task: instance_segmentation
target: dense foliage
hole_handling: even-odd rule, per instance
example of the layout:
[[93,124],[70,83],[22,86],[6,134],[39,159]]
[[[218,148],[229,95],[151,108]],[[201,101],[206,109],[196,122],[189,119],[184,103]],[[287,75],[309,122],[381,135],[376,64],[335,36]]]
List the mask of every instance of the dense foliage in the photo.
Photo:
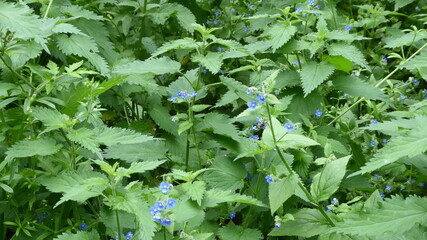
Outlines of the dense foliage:
[[424,183],[427,179],[427,62],[426,1],[404,0],[363,1],[359,0],[126,0],[68,1],[38,0],[0,1],[0,239],[66,240],[125,239],[246,240],[275,239],[361,240],[376,239],[427,239],[427,201]]

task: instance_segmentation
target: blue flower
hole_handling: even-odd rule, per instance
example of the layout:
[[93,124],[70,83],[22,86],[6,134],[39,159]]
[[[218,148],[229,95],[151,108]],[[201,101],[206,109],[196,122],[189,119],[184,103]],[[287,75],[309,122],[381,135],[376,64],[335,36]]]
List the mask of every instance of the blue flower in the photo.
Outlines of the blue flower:
[[252,130],[258,130],[258,126],[254,125],[252,126]]
[[83,223],[79,225],[78,229],[83,231],[87,229],[88,225],[87,227],[87,224]]
[[374,179],[377,180],[379,179],[379,175],[378,174],[374,174]]
[[177,94],[178,98],[182,98],[183,99],[187,97],[187,92],[183,91],[177,91]]
[[316,5],[316,7],[315,8],[319,10],[321,9],[321,6],[320,5]]
[[333,198],[331,202],[331,204],[336,205],[338,203],[338,199],[337,198]]
[[126,240],[130,240],[133,236],[133,233],[132,232],[128,232],[126,235]]
[[385,194],[384,193],[380,193],[380,196],[383,200],[385,198]]
[[298,13],[298,12],[302,12],[304,9],[302,7],[298,7],[295,12]]
[[206,20],[206,23],[207,25],[211,23],[210,22],[209,20]]
[[351,30],[351,26],[350,25],[346,25],[345,28],[346,31],[350,31]]
[[249,173],[248,173],[246,177],[249,179],[251,179],[255,176],[253,174]]
[[232,9],[231,13],[232,11],[232,14],[234,14],[238,11],[236,9]]
[[164,204],[161,202],[159,201],[154,204],[154,208],[155,208],[160,211],[164,210],[165,208]]
[[413,9],[418,10],[419,10],[419,6],[417,6]]
[[345,92],[343,95],[344,98],[348,98],[348,96]]
[[172,102],[176,102],[177,100],[176,96],[171,96],[168,100]]
[[331,212],[331,208],[328,204],[326,207],[326,211],[329,212]]
[[370,122],[373,124],[377,124],[379,122],[375,119],[374,119]]
[[160,190],[164,193],[167,193],[170,189],[172,185],[170,183],[166,182],[161,182],[160,187],[159,185]]
[[316,110],[315,113],[316,116],[319,117],[323,115],[323,112],[320,110]]
[[249,9],[253,9],[254,6],[251,4],[249,4],[248,7]]
[[387,138],[383,138],[382,141],[383,143],[387,143],[388,141],[388,139]]
[[281,225],[279,223],[275,223],[275,228],[280,228]]
[[418,79],[414,78],[412,82],[414,85],[418,85],[420,83]]
[[376,146],[376,141],[370,141],[370,145],[373,147]]
[[243,29],[246,33],[249,29],[246,25]]
[[354,71],[354,75],[358,77],[360,76],[360,72],[358,71]]
[[249,87],[246,91],[247,94],[249,94],[253,92],[254,91],[250,88]]
[[217,25],[218,24],[218,20],[215,19],[213,22],[214,25]]
[[312,178],[309,178],[307,181],[308,184],[311,184],[313,180]]
[[386,185],[385,190],[390,191],[392,188],[392,186],[388,185]]
[[274,182],[274,181],[271,175],[267,175],[265,178],[268,184],[269,183],[270,184]]
[[259,136],[257,135],[253,135],[249,137],[249,139],[258,140],[259,140]]
[[197,94],[197,92],[193,91],[192,90],[189,94],[190,97],[195,97]]
[[386,55],[383,55],[382,59],[380,61],[384,63],[386,66],[388,64],[388,60]]
[[285,129],[289,132],[293,129],[293,125],[291,123],[287,123],[285,124],[284,125]]
[[300,64],[300,62],[299,61],[295,61],[294,64],[294,65],[299,66]]
[[169,208],[174,208],[176,204],[176,200],[172,198],[168,198],[166,202],[166,207]]
[[218,52],[222,52],[223,51],[222,47],[219,46],[217,49]]
[[257,104],[257,102],[253,101],[247,104],[250,109],[252,109],[252,110],[256,108]]
[[170,226],[172,223],[172,221],[168,219],[160,219],[160,224],[164,226]]
[[313,6],[314,6],[315,2],[315,0],[308,0],[308,5]]
[[159,208],[158,210],[155,206],[151,206],[153,207],[150,207],[150,213],[152,216],[156,216],[159,212],[160,214]]
[[215,15],[217,16],[221,14],[221,12],[217,10],[216,12],[215,10]]
[[235,212],[231,212],[229,216],[231,218],[229,219],[234,219],[236,217],[236,213]]
[[404,100],[406,97],[405,95],[400,95],[400,99]]
[[262,104],[266,102],[266,99],[264,94],[260,94],[257,96],[257,100],[258,100],[260,104]]
[[425,183],[423,182],[422,181],[419,185],[420,188],[424,188],[425,187]]

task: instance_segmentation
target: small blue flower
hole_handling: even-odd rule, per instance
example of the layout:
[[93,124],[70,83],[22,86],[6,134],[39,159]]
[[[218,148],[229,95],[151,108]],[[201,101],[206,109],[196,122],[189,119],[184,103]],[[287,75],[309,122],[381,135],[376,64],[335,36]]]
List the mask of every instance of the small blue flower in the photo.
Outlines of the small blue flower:
[[262,124],[263,122],[262,118],[257,117],[256,120],[258,124]]
[[253,125],[252,128],[252,130],[258,130],[258,127],[255,125]]
[[206,69],[205,69],[201,72],[204,74],[205,74],[209,71]]
[[373,147],[376,146],[376,141],[370,141],[370,145]]
[[257,102],[253,101],[251,102],[250,102],[247,104],[249,108],[253,110],[254,109],[256,108],[257,104]]
[[299,66],[300,64],[300,62],[299,61],[295,61],[294,64],[294,65]]
[[377,124],[379,122],[375,119],[374,119],[370,122],[373,124]]
[[249,4],[248,7],[249,9],[253,9],[254,6],[251,4]]
[[412,82],[414,85],[419,85],[419,83],[420,83],[418,79],[414,78]]
[[331,204],[336,205],[338,203],[338,199],[337,198],[333,198],[331,202]]
[[217,49],[218,52],[222,52],[223,51],[222,47],[219,46]]
[[418,11],[420,9],[419,6],[416,6],[414,9]]
[[275,226],[275,228],[280,228],[281,225],[278,223],[276,223]]
[[298,7],[295,12],[298,13],[303,11],[304,9],[302,7]]
[[234,14],[238,11],[236,9],[232,9],[231,13],[232,11],[232,14]]
[[265,178],[268,184],[269,183],[270,184],[274,182],[274,181],[271,175],[267,175]]
[[87,229],[88,225],[87,227],[87,224],[83,223],[79,225],[78,229],[83,231]]
[[171,184],[167,182],[161,182],[160,187],[159,185],[160,190],[164,193],[167,193],[170,189],[172,185],[173,184]]
[[387,143],[388,141],[388,139],[387,138],[383,138],[382,141],[383,143]]
[[423,182],[422,181],[419,185],[420,188],[424,188],[425,187],[425,183]]
[[374,179],[377,180],[379,179],[379,175],[378,174],[374,174]]
[[345,99],[348,98],[348,95],[345,93],[344,92],[343,96]]
[[405,95],[400,95],[400,99],[404,100],[406,97]]
[[225,73],[225,71],[224,70],[220,70],[219,74],[220,73],[222,75],[226,74]]
[[311,184],[313,180],[312,178],[309,178],[307,181],[308,184]]
[[155,208],[160,211],[164,210],[165,208],[164,204],[161,202],[159,201],[154,204],[154,208]]
[[358,71],[354,71],[354,75],[358,77],[360,76],[360,72]]
[[192,90],[189,94],[190,97],[195,97],[197,94],[197,92],[193,91]]
[[320,5],[316,5],[316,7],[315,8],[319,10],[321,9],[321,6]]
[[213,22],[214,25],[217,25],[218,24],[218,20],[215,19]]
[[331,208],[328,204],[326,207],[326,211],[329,212],[331,212]]
[[249,173],[248,173],[246,177],[249,179],[251,179],[255,176],[253,174]]
[[169,99],[169,101],[174,102],[178,101],[177,100],[176,96],[171,96]]
[[351,30],[351,26],[350,25],[346,25],[345,28],[346,31],[350,31]]
[[176,204],[176,200],[172,198],[168,198],[166,202],[166,207],[169,208],[174,208]]
[[243,29],[246,33],[249,29],[246,25]]
[[160,219],[160,224],[164,226],[170,226],[172,223],[172,221],[168,219]]
[[386,185],[385,190],[390,191],[392,188],[390,185]]
[[381,58],[381,62],[383,62],[386,66],[388,64],[388,60],[386,55],[383,55],[382,60]]
[[250,94],[254,91],[250,88],[248,88],[246,91],[247,94]]
[[206,20],[206,24],[209,25],[210,23],[210,21],[208,20]]
[[157,207],[152,206],[151,208],[150,206],[150,214],[153,216],[155,216],[160,212],[159,209],[155,208]]
[[315,113],[316,116],[319,117],[323,115],[323,114],[322,110],[316,110]]
[[287,123],[285,124],[284,125],[285,129],[289,132],[293,129],[293,125],[291,123]]
[[128,232],[126,235],[126,240],[130,240],[133,236],[133,233],[132,232]]
[[257,100],[258,100],[260,104],[262,104],[266,102],[266,99],[264,94],[260,94],[257,96]]
[[234,219],[236,217],[236,213],[235,212],[231,212],[229,216],[231,218],[229,219]]
[[308,5],[313,6],[314,6],[315,2],[315,0],[308,0]]
[[257,135],[253,135],[249,137],[249,139],[258,140],[259,140],[259,136]]
[[217,10],[216,12],[215,10],[215,15],[218,16],[222,13],[221,12]]
[[177,94],[178,98],[182,98],[183,99],[187,97],[187,92],[183,91],[177,91]]
[[385,194],[384,193],[380,193],[380,196],[383,200],[385,198]]

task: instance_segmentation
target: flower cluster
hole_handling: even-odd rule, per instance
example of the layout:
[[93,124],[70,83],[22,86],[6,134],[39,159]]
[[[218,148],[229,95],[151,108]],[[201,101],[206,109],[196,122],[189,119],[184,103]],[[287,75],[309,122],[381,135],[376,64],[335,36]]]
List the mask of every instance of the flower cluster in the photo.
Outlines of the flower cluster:
[[[172,222],[169,218],[167,218],[170,212],[169,210],[175,207],[176,203],[176,200],[172,198],[168,197],[165,201],[158,201],[151,207],[150,208],[150,213],[157,222],[164,226],[169,226],[173,223]],[[161,193],[167,194],[172,187],[173,187],[171,183],[165,182],[161,182],[159,189],[163,192]]]
[[192,98],[196,96],[197,94],[197,92],[193,91],[188,92],[185,90],[183,91],[178,91],[177,90],[176,95],[171,96],[169,100],[169,101],[173,102],[177,102],[178,99],[183,99]]
[[[253,131],[257,131],[262,129],[262,130],[266,129],[267,125],[266,126],[266,121],[264,121],[260,118],[258,117],[256,118],[257,124],[253,125],[250,127],[246,128],[247,133],[248,132],[252,130]],[[259,135],[255,134],[248,137],[250,139],[259,140]]]
[[[125,236],[124,233],[122,233],[120,234],[126,238],[126,240],[128,240],[132,239],[133,235],[133,233],[132,232],[128,232]],[[117,240],[119,240],[119,237],[117,236],[114,238]]]
[[[247,104],[248,107],[253,110],[254,109],[255,109],[258,104],[262,104],[266,103],[266,99],[268,96],[267,94],[259,93],[256,98],[258,100],[256,101],[252,101]],[[256,88],[250,87],[252,88],[248,88],[246,91],[247,94],[251,94],[255,92]]]
[[270,184],[274,182],[273,177],[271,175],[267,175],[265,178],[268,184],[269,183]]

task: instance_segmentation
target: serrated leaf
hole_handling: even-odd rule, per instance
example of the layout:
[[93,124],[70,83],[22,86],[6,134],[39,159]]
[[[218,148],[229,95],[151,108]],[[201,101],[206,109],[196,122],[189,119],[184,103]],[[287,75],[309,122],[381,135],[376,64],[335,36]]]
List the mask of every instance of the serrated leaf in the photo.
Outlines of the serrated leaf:
[[269,184],[269,198],[271,214],[273,215],[276,210],[283,205],[284,202],[295,193],[295,189],[297,188],[298,180],[295,176],[296,175],[291,175],[283,179],[279,180]]
[[169,113],[169,109],[161,104],[160,98],[156,96],[154,96],[150,98],[149,97],[150,107],[148,110],[148,112],[150,116],[160,128],[174,135],[178,135],[177,128],[178,130],[178,126],[176,123],[172,122],[172,117]]
[[40,33],[38,18],[28,6],[24,4],[15,4],[8,2],[0,1],[0,28],[10,30],[8,31],[14,32],[14,37],[16,38],[29,39],[33,38]]
[[413,2],[415,1],[413,0],[395,0],[394,12],[395,11],[396,11],[401,8],[412,3]]
[[56,25],[55,25],[53,29],[51,30],[55,33],[69,33],[81,35],[86,35],[79,29],[73,25],[68,23],[61,23]]
[[263,207],[267,206],[257,199],[254,198],[246,195],[242,195],[231,191],[225,191],[217,189],[214,189],[216,188],[206,191],[205,196],[202,202],[202,206],[205,207],[214,207],[221,203],[226,202],[237,202],[255,205]]
[[56,140],[49,138],[40,138],[35,140],[30,140],[26,139],[16,143],[7,150],[6,153],[7,158],[19,158],[35,156],[46,156],[54,154],[58,152],[62,148],[62,144],[56,144]]
[[161,161],[153,161],[150,159],[149,161],[141,162],[133,162],[129,168],[125,168],[119,167],[117,170],[118,173],[128,175],[136,173],[143,173],[143,172],[152,170],[156,168],[165,162],[165,160]]
[[178,130],[178,135],[179,135],[184,132],[191,128],[193,126],[193,122],[191,121],[186,121],[184,122],[183,122],[179,125]]
[[201,131],[211,130],[215,133],[218,134],[228,136],[236,140],[239,138],[236,127],[233,125],[231,119],[227,116],[223,114],[215,113],[212,112],[205,115],[203,122],[201,123],[196,126],[197,130],[203,130]]
[[300,73],[302,84],[303,89],[306,97],[309,93],[310,93],[333,73],[335,69],[334,66],[333,66],[326,62],[317,63],[315,62],[310,62],[304,65],[303,66],[302,70]]
[[75,239],[82,240],[90,240],[99,239],[99,234],[95,231],[87,232],[81,231],[76,232],[78,233],[71,233],[67,232],[63,233],[55,238],[53,239],[56,240],[77,240]]
[[70,16],[83,18],[91,20],[103,20],[103,17],[96,14],[95,13],[88,10],[84,9],[80,6],[76,5],[73,5],[69,6],[61,6],[60,10],[65,14],[69,15]]
[[173,60],[167,57],[162,57],[160,58],[156,58],[148,59],[144,61],[135,60],[135,61],[122,66],[116,67],[113,72],[126,75],[133,74],[139,74],[152,73],[158,75],[169,73],[174,73],[179,71],[181,66],[179,62]]
[[175,49],[195,49],[201,46],[202,44],[195,41],[194,39],[190,38],[182,38],[184,39],[179,39],[168,42],[165,43],[154,52],[151,57],[155,57],[162,54]]
[[404,200],[401,196],[394,196],[391,198],[386,198],[378,208],[368,208],[362,212],[352,214],[343,219],[343,222],[338,222],[335,227],[330,230],[334,232],[367,236],[379,236],[388,233],[399,235],[409,230],[418,224],[425,227],[427,224],[427,200],[418,196],[410,196]]
[[228,225],[219,229],[218,233],[221,240],[232,240],[230,239],[237,240],[259,240],[263,239],[263,236],[260,230],[257,229],[245,228],[241,226],[233,225]]
[[308,209],[304,208],[294,212],[290,212],[294,217],[295,221],[287,221],[281,224],[281,228],[275,228],[268,234],[271,236],[299,236],[307,238],[321,234],[326,232],[331,227],[325,223],[325,219],[317,209]]
[[319,202],[326,200],[334,193],[338,190],[340,183],[346,172],[346,167],[349,160],[351,156],[347,156],[333,161],[325,165],[321,172],[316,174],[313,178],[313,181],[311,185],[310,192],[315,199]]
[[149,142],[134,144],[128,144],[124,145],[120,144],[113,145],[108,147],[105,151],[104,157],[111,159],[118,159],[123,160],[127,162],[135,162],[140,160],[151,161],[162,159],[164,158],[166,153],[167,149],[163,141],[150,141]]
[[387,96],[379,89],[355,77],[351,76],[339,76],[333,80],[333,83],[336,88],[352,96],[359,96],[374,100],[378,99],[381,100],[386,100]]
[[221,53],[215,52],[209,52],[205,55],[204,55],[197,53],[192,56],[192,60],[195,62],[198,62],[207,69],[214,74],[218,73],[221,68],[223,58]]
[[197,201],[197,202],[200,206],[205,192],[206,190],[206,183],[202,181],[194,181],[193,183],[189,182],[181,184],[180,187],[189,195],[191,199]]
[[335,68],[343,71],[349,73],[353,68],[352,62],[349,60],[341,56],[325,56],[323,60],[332,64]]
[[58,111],[57,110],[39,107],[33,107],[32,112],[32,116],[36,119],[42,122],[46,127],[46,129],[42,132],[48,132],[56,129],[63,128],[67,128],[68,124],[69,124],[70,118],[66,115],[62,114]]
[[286,25],[282,23],[278,23],[271,26],[266,29],[266,34],[270,36],[271,40],[271,43],[273,51],[274,52],[283,45],[290,40],[292,36],[296,33],[297,29],[295,26],[291,25]]
[[370,69],[361,51],[359,50],[354,46],[349,44],[341,43],[332,43],[328,48],[329,55],[334,56],[342,56],[347,59],[359,65],[368,69]]
[[236,190],[242,188],[244,184],[244,180],[248,174],[247,173],[242,163],[234,162],[232,160],[225,157],[220,157],[220,156],[216,158],[210,171],[204,174],[204,178],[207,183],[212,186],[219,189],[224,190]]
[[425,51],[420,54],[420,55],[415,56],[414,58],[407,62],[399,65],[397,66],[400,67],[408,69],[422,68],[427,67],[427,51]]
[[63,172],[56,176],[44,177],[39,178],[38,181],[48,189],[49,191],[59,193],[63,193],[63,195],[60,200],[60,201],[55,204],[54,208],[66,201],[71,200],[81,203],[90,198],[95,197],[101,194],[108,186],[108,178],[104,175],[100,173],[91,171],[71,171],[67,172]]

